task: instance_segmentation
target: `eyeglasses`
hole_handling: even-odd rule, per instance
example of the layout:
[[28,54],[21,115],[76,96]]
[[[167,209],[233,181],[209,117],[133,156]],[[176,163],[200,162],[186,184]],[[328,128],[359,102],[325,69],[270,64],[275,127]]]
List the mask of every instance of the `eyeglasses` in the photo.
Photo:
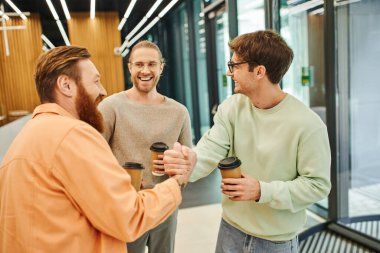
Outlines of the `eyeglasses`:
[[235,62],[237,63],[230,61],[232,60],[228,61],[227,65],[230,72],[232,73],[233,71],[234,66],[242,64],[249,63],[247,64],[253,63],[257,64],[257,62],[253,61],[249,61]]
[[143,62],[130,62],[134,68],[136,68],[138,70],[143,70],[145,66],[147,66],[149,70],[153,70],[157,69],[157,68],[160,64],[160,63],[153,61],[145,63]]

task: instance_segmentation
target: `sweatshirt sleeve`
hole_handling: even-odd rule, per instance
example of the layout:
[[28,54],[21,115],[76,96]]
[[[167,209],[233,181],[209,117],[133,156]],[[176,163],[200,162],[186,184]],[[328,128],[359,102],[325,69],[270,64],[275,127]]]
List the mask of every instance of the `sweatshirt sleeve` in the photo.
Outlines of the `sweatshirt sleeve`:
[[66,190],[66,194],[80,213],[84,215],[95,228],[117,239],[128,242],[133,241],[147,231],[165,220],[177,208],[181,201],[180,189],[175,179],[169,179],[152,189],[136,192],[131,184],[130,176],[120,167],[107,144],[98,132],[90,126],[82,124],[70,130],[64,138],[56,151],[54,165],[52,169],[53,174]]
[[226,116],[225,117],[226,113],[223,109],[223,104],[219,106],[219,107],[217,112],[214,117],[214,124],[211,129],[203,135],[197,144],[194,150],[197,154],[197,163],[194,169],[190,178],[191,182],[195,181],[208,175],[216,168],[220,160],[224,158],[228,155],[232,141],[232,137],[230,133],[232,133],[232,128]]
[[191,148],[193,146],[192,139],[191,126],[190,121],[190,117],[188,112],[186,108],[184,115],[185,113],[184,119],[181,130],[178,140],[181,144]]
[[326,126],[315,131],[300,141],[297,156],[297,171],[298,175],[294,180],[288,181],[278,181],[266,182],[260,181],[261,191],[261,197],[258,203],[268,203],[272,208],[279,209],[286,209],[295,212],[304,209],[311,204],[319,201],[327,196],[331,189],[330,174],[330,170],[331,156]]

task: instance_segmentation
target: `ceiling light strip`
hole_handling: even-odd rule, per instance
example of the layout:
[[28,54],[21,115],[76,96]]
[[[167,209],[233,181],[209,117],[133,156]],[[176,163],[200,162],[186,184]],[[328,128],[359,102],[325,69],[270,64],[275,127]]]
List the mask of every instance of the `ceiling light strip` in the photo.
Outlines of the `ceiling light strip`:
[[124,15],[125,18],[128,18],[137,0],[132,0],[126,11],[126,13]]
[[172,0],[158,15],[159,18],[162,18],[174,5],[175,4],[179,1],[177,0]]
[[[8,56],[10,55],[9,45],[8,40],[8,36],[6,31],[7,27],[6,29],[6,23],[3,19],[2,22],[2,27],[1,27],[4,32],[3,32],[5,47],[5,55]],[[4,11],[3,6],[3,5],[0,6]]]
[[148,31],[149,31],[150,28],[158,22],[160,18],[158,17],[157,17],[154,19],[142,30],[130,41],[128,42],[127,46],[128,48],[132,45]]
[[343,0],[339,2],[335,2],[334,5],[336,7],[346,5],[348,4],[360,2],[362,0],[349,0],[343,1]]
[[127,19],[124,17],[123,17],[118,26],[118,29],[120,32],[125,23]]
[[5,13],[0,10],[0,17],[4,18],[5,20],[9,20],[9,18]]
[[128,43],[128,41],[126,38],[120,47],[119,50],[122,51],[125,49]]
[[147,18],[149,18],[158,7],[163,0],[157,0],[153,6],[151,8],[146,15]]
[[127,48],[128,49],[124,50],[125,51],[121,53],[121,56],[124,57],[128,54],[130,50]]
[[316,7],[320,5],[323,5],[324,1],[325,0],[310,0],[312,1],[305,2],[303,3],[290,8],[289,9],[289,14],[293,15],[296,14],[306,11],[312,8]]
[[55,47],[49,39],[43,34],[42,33],[41,37],[44,42],[48,45],[50,49],[55,48]]
[[178,0],[172,0],[158,15],[154,20],[153,20],[139,33],[130,41],[128,42],[127,47],[129,47],[132,45],[148,31],[149,31],[149,29],[155,25],[159,20],[161,18],[174,6],[174,4],[178,2]]
[[120,31],[124,25],[132,10],[137,0],[132,0],[127,9],[118,27],[119,32]]
[[[127,35],[125,40],[121,46],[120,49],[123,53],[122,54],[123,58],[129,52],[125,53],[131,45],[132,45],[148,31],[154,25],[159,21],[159,19],[163,17],[178,1],[179,0],[173,0],[159,13],[157,17],[153,20],[139,33],[130,41],[129,40],[148,19],[148,15],[150,11],[150,15],[157,9],[158,5],[163,0],[159,0],[154,4],[156,5],[157,3],[157,6],[153,6],[147,14],[133,30]],[[123,50],[127,47],[129,47],[125,50]]]
[[49,48],[44,45],[42,47],[43,52],[45,52],[49,51]]
[[69,46],[70,46],[70,42],[69,41],[66,33],[62,24],[60,20],[57,20],[56,22],[63,38],[65,42],[66,45]]
[[295,3],[299,1],[300,0],[288,0],[287,3],[287,5],[290,5]]
[[135,27],[126,37],[127,41],[128,40],[143,26],[148,19],[145,15],[143,18]]
[[46,1],[53,16],[55,20],[59,20],[59,17],[51,1],[52,0],[46,0]]
[[51,1],[52,0],[46,0],[46,1],[53,16],[56,21],[58,27],[66,45],[69,46],[70,44],[70,42],[65,31],[63,26],[55,9]]
[[95,0],[91,0],[90,13],[90,17],[91,19],[95,19]]
[[324,13],[324,8],[322,7],[323,8],[319,8],[310,12],[309,14],[312,15],[318,15]]
[[67,20],[70,20],[71,18],[68,8],[66,4],[66,1],[64,0],[60,0],[65,16]]
[[6,0],[6,1],[11,7],[14,11],[16,11],[19,16],[24,20],[28,19],[27,18],[14,3],[10,0]]
[[153,13],[158,7],[162,0],[157,0],[153,6],[150,9],[147,13],[139,23],[126,37],[127,40],[129,40],[144,24]]

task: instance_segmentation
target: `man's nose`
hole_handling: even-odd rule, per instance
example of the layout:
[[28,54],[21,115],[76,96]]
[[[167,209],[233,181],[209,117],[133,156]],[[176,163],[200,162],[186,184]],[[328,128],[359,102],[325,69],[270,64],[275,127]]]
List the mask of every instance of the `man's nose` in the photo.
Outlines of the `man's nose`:
[[107,93],[105,89],[102,84],[100,84],[100,88],[99,95],[103,97],[107,95]]
[[144,64],[141,71],[144,72],[149,72],[150,70],[149,65],[148,64]]

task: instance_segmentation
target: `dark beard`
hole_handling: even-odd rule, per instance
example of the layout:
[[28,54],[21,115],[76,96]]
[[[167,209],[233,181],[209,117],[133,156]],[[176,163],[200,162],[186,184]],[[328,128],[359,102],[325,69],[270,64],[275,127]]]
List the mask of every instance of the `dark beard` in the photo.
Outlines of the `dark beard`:
[[103,133],[104,129],[104,124],[102,114],[98,111],[97,106],[98,103],[102,100],[102,96],[98,96],[94,102],[92,102],[90,97],[83,87],[81,83],[77,85],[78,89],[78,96],[76,100],[76,109],[78,113],[80,120],[81,120],[89,124],[95,128],[95,129],[101,133]]

